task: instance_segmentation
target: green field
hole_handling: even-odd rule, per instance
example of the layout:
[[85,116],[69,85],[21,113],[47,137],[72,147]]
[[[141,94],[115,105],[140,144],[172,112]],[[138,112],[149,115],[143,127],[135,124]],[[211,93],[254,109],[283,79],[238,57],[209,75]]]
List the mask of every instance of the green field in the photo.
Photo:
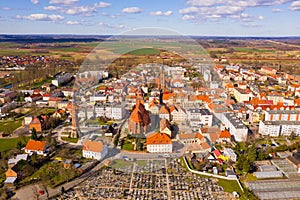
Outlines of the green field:
[[232,180],[230,180],[218,179],[218,184],[223,187],[225,192],[233,193],[231,192],[235,191],[238,192],[240,195],[243,194],[243,193],[237,182],[238,181]]
[[134,145],[131,143],[126,143],[122,145],[122,149],[132,151],[134,150]]
[[21,119],[11,120],[0,120],[0,133],[3,132],[9,134],[10,134],[16,129],[22,125],[22,122],[23,118],[19,118]]
[[65,137],[61,137],[62,140],[72,143],[77,143],[78,142],[78,138],[73,138]]
[[237,47],[232,49],[237,52],[254,52],[261,53],[270,52],[274,52],[273,50],[261,49],[252,48],[242,47]]
[[[7,139],[0,139],[0,152],[4,152],[5,151],[10,150],[17,147],[17,144],[19,141],[24,142],[23,139],[24,138],[11,138]],[[28,137],[27,138],[28,140]]]
[[131,162],[120,159],[116,160],[114,160],[110,166],[110,167],[115,168],[125,168],[129,167],[133,165],[133,163]]
[[141,49],[134,50],[132,51],[127,53],[127,54],[134,55],[159,55],[160,53],[160,51],[156,49],[150,48],[143,48]]

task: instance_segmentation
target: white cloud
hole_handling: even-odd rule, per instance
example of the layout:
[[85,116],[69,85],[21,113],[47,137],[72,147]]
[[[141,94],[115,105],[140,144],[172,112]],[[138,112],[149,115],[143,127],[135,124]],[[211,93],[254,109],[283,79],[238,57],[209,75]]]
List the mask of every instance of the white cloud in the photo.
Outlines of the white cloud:
[[[52,6],[52,5],[44,7],[45,10],[55,11],[59,11],[62,13],[72,15],[76,15],[91,16],[95,13],[97,12],[98,8],[103,8],[111,6],[111,4],[109,3],[104,2],[100,2],[92,5],[80,5],[82,6],[71,5],[65,6],[65,5],[61,7],[59,6]],[[64,3],[69,3],[77,1],[78,0],[68,0],[68,1]],[[59,0],[50,0],[52,1],[56,1],[57,4]]]
[[180,14],[186,14],[197,13],[199,10],[199,8],[192,6],[193,7],[189,7],[181,9],[179,11]]
[[77,21],[76,21],[67,21],[66,24],[69,25],[77,25],[81,23]]
[[36,4],[40,3],[39,2],[39,0],[31,0],[31,3]]
[[276,13],[281,12],[282,12],[282,10],[278,8],[274,8],[273,10],[272,8],[272,12]]
[[103,2],[98,2],[100,3],[95,3],[94,6],[98,8],[104,8],[112,6],[111,5],[111,3]]
[[171,11],[167,11],[165,12],[161,11],[157,11],[155,12],[151,12],[150,15],[155,16],[169,16],[173,14],[173,12]]
[[[243,21],[249,21],[262,20],[265,18],[262,16],[249,16],[244,13],[248,8],[255,7],[262,7],[280,5],[288,3],[293,2],[290,7],[291,10],[300,10],[300,0],[295,1],[291,0],[272,0],[274,1],[266,0],[186,0],[186,3],[188,6],[179,10],[179,14],[182,14],[182,19],[187,20],[193,19],[195,21],[211,20],[231,18],[229,19],[237,19]],[[278,10],[273,9],[273,12],[279,12],[282,10],[276,9]]]
[[122,11],[123,13],[127,13],[134,14],[141,13],[143,10],[137,7],[126,7],[128,8],[124,8]]
[[97,9],[95,7],[87,6],[74,6],[76,7],[72,7],[62,11],[63,13],[71,15],[77,15],[92,16],[93,14],[93,13],[97,12]]
[[102,22],[99,22],[98,25],[104,28],[117,29],[121,29],[128,28],[126,26],[121,24],[117,25],[113,25]]
[[183,16],[182,19],[185,20],[192,20],[196,18],[194,15],[189,15],[187,14]]
[[23,16],[17,15],[16,18],[21,19],[26,19],[34,21],[59,21],[64,19],[64,17],[60,15],[56,15],[52,14],[54,15],[40,14],[31,14],[27,16]]
[[189,5],[202,7],[200,6],[212,6],[226,2],[227,1],[221,0],[188,0],[187,3]]
[[44,7],[44,10],[55,11],[63,10],[62,9],[62,7],[54,6],[48,6]]
[[67,5],[71,5],[79,1],[80,0],[50,0],[49,3],[52,4],[56,4]]
[[300,9],[300,1],[295,1],[290,5],[289,9],[295,11],[299,11]]
[[8,7],[2,7],[1,10],[8,11],[12,9]]

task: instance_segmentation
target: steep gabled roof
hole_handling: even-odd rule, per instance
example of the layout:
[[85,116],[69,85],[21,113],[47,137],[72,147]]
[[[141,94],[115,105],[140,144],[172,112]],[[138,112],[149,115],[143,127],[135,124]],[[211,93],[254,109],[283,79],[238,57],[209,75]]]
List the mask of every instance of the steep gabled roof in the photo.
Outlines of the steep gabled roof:
[[160,108],[159,113],[160,114],[170,114],[169,109],[166,105],[164,105]]
[[166,128],[170,129],[171,124],[170,123],[167,119],[163,118],[162,120],[161,118],[160,125],[160,130],[164,130]]
[[231,135],[229,131],[228,130],[224,130],[222,131],[221,132],[219,138],[231,138]]

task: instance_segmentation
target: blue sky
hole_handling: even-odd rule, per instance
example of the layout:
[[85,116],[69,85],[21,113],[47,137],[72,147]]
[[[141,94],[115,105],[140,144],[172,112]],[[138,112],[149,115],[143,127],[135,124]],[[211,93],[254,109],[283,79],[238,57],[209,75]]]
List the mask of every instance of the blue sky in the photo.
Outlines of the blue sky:
[[105,1],[85,0],[0,0],[0,33],[5,34],[113,34],[119,34],[123,32],[145,27],[154,27],[173,30],[182,34],[190,35],[209,36],[300,36],[300,24],[297,19],[300,19],[300,0],[296,1],[286,0],[165,0],[109,0]]

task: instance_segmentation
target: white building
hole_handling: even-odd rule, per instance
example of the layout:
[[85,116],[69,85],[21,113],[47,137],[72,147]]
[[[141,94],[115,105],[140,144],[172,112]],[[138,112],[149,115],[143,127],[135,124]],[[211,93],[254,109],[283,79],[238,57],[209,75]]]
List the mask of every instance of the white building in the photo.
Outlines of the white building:
[[46,142],[44,141],[29,140],[26,145],[25,148],[25,153],[31,154],[32,153],[38,153],[36,154],[41,155],[45,156],[47,155],[46,152]]
[[259,125],[259,129],[258,132],[263,135],[268,135],[273,137],[284,136],[289,136],[293,131],[296,135],[300,136],[300,122],[298,121],[260,121]]
[[264,111],[265,117],[265,121],[300,121],[300,110],[271,110],[267,111]]
[[52,79],[52,84],[58,87],[59,86],[62,84],[67,82],[71,80],[72,79],[72,75],[68,73],[66,73],[64,74],[59,76],[53,80]]
[[103,94],[96,94],[92,96],[90,96],[90,102],[97,102],[101,101],[102,102],[106,102],[107,100],[107,96],[109,95]]
[[221,120],[225,127],[229,130],[230,134],[234,136],[235,140],[239,142],[244,141],[246,141],[248,132],[248,128],[232,113],[223,113],[223,115],[222,120]]
[[108,149],[106,145],[101,141],[94,141],[86,140],[83,146],[82,151],[83,157],[93,159],[100,160],[104,158],[107,154],[108,153]]
[[211,112],[207,109],[189,109],[191,110],[187,110],[187,117],[189,121],[191,127],[209,126],[212,126],[213,116]]
[[224,156],[228,157],[231,161],[236,162],[237,160],[237,156],[235,152],[230,148],[225,148],[223,154]]
[[111,119],[115,119],[119,120],[124,118],[126,114],[125,106],[120,104],[95,104],[94,108],[95,112],[95,116],[98,117],[106,117]]
[[151,153],[171,153],[172,151],[172,141],[168,134],[158,132],[156,133],[151,134],[146,137],[147,151]]
[[182,122],[187,120],[187,114],[185,110],[179,106],[172,106],[170,109],[170,113],[172,117],[172,120],[176,122]]

